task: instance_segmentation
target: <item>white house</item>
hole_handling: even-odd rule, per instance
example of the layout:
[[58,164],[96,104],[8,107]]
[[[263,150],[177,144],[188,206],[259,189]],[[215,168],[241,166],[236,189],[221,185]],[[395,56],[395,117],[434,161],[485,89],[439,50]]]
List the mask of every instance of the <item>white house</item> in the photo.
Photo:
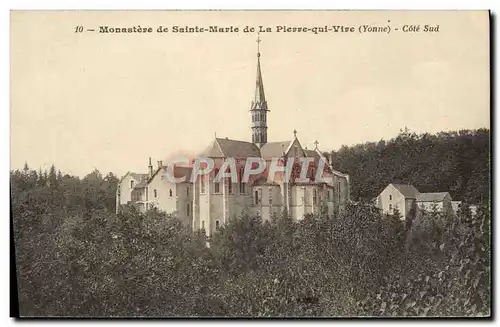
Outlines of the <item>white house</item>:
[[396,210],[400,213],[402,219],[407,219],[411,213],[413,208],[415,213],[419,210],[431,211],[436,210],[439,212],[450,212],[452,209],[452,203],[450,194],[448,192],[428,193],[421,193],[413,186],[409,184],[399,184],[391,183],[380,193],[376,199],[376,206],[385,214],[394,214]]

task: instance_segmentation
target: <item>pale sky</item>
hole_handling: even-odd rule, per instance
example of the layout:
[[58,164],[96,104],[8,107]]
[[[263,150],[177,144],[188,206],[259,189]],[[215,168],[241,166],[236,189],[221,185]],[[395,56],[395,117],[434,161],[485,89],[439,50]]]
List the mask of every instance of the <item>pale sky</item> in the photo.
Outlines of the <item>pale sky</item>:
[[[261,63],[268,108],[268,142],[292,140],[294,128],[303,146],[313,147],[316,139],[322,152],[337,149],[341,146],[393,138],[405,126],[417,133],[490,127],[489,76],[489,39],[488,12],[308,11],[226,12],[106,11],[46,12],[12,12],[11,17],[11,167],[21,169],[25,161],[33,168],[47,168],[53,163],[64,172],[82,176],[96,168],[105,173],[112,171],[120,176],[129,171],[146,172],[149,155],[155,163],[178,154],[195,155],[208,146],[215,136],[251,141],[251,117],[249,111],[255,87],[256,63],[256,33],[243,33],[244,26],[272,26],[273,32],[260,34]],[[390,25],[392,30],[390,34],[331,33],[277,33],[276,25],[315,27],[336,24],[357,26],[365,24]],[[157,26],[214,26],[239,26],[239,33],[156,33]],[[115,27],[151,26],[154,34],[100,34],[96,32],[75,33],[75,26],[99,30],[100,24]],[[393,30],[406,24],[439,25],[439,33],[405,33]]]

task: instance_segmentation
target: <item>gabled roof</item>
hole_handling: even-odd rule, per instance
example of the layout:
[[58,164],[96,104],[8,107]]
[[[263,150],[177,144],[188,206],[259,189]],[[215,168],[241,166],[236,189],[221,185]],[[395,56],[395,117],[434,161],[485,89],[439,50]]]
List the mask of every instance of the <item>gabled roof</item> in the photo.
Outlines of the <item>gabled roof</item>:
[[[184,182],[189,182],[191,178],[192,168],[190,167],[175,166],[174,169],[174,178],[179,178],[186,177]],[[147,181],[147,183],[151,183],[149,182],[161,171],[167,172],[168,166],[161,166],[163,167],[157,169],[153,174]]]
[[209,149],[203,154],[207,157],[212,158],[228,157],[235,158],[260,157],[260,150],[256,144],[250,142],[244,141],[233,140],[225,138],[216,138]]
[[147,181],[142,181],[140,182],[136,185],[135,185],[133,189],[138,189],[147,187],[148,184]]
[[447,192],[437,192],[435,193],[421,193],[417,195],[416,200],[418,202],[441,202],[446,198],[444,197],[449,196],[449,193]]
[[148,178],[148,174],[136,173],[131,172],[130,175],[135,179],[139,181],[142,181]]
[[210,145],[201,155],[201,156],[211,158],[222,158],[225,156],[218,142],[217,143],[217,139],[214,139]]
[[122,178],[121,178],[119,182],[122,182],[124,178],[130,175],[133,179],[139,182],[143,180],[148,178],[148,174],[136,173],[128,171]]
[[284,141],[282,142],[270,142],[265,144],[261,147],[260,151],[262,158],[267,159],[282,157],[284,152],[286,153],[287,150],[292,142],[293,141]]
[[417,195],[420,193],[413,185],[405,184],[396,184],[392,183],[392,184],[405,198],[409,198],[416,199]]

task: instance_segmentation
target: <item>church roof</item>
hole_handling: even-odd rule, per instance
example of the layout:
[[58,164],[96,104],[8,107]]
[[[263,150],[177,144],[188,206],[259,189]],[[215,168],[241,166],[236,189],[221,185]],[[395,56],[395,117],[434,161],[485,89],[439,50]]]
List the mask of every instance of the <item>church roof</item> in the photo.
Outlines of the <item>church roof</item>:
[[406,198],[411,198],[415,199],[420,192],[412,185],[406,184],[393,184],[395,183],[391,184]]
[[281,142],[270,142],[265,144],[261,147],[260,151],[262,158],[267,159],[279,157],[282,157],[284,152],[286,153],[292,141],[285,141]]
[[320,157],[320,155],[316,152],[318,151],[314,150],[304,149],[305,152],[307,157]]
[[445,197],[449,195],[449,193],[447,192],[436,192],[434,193],[421,193],[417,195],[416,200],[418,202],[442,202],[445,198]]
[[260,150],[256,144],[249,142],[245,141],[233,140],[225,138],[216,138],[210,147],[204,152],[204,156],[211,158],[219,158],[226,157],[239,158],[256,157],[260,157]]

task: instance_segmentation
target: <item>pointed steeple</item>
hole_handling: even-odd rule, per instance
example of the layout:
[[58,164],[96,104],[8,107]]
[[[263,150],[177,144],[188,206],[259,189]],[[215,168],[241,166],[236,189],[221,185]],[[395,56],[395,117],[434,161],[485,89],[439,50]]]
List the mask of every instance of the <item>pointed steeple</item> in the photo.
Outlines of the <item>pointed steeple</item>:
[[254,99],[252,103],[252,110],[259,109],[267,110],[267,103],[265,97],[264,87],[263,82],[260,61],[260,45],[259,47],[261,40],[259,36],[258,35],[257,42],[258,46],[257,59],[257,65],[256,86]]
[[261,40],[258,35],[257,42],[258,47],[257,56],[257,69],[256,84],[255,95],[251,105],[252,123],[252,142],[256,144],[260,147],[267,143],[267,114],[268,110],[267,103],[265,96],[264,88],[261,69],[260,60],[260,44]]

